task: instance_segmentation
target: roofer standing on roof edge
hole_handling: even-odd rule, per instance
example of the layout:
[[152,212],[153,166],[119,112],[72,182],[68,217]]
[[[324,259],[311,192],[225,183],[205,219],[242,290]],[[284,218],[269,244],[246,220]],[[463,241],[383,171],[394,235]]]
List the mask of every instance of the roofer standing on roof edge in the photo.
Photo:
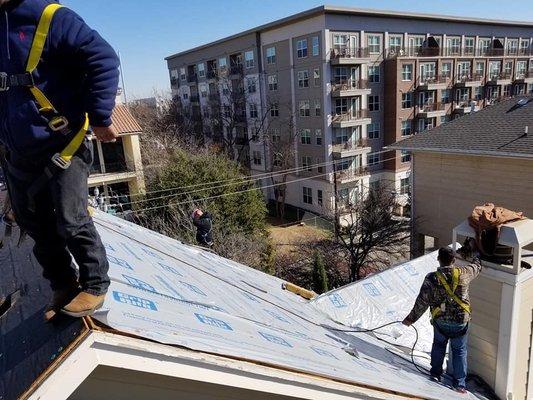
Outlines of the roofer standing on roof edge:
[[482,268],[474,240],[468,240],[459,252],[465,259],[474,254],[472,258],[472,264],[460,267],[455,265],[455,257],[451,248],[439,248],[438,259],[440,265],[437,270],[426,275],[418,296],[412,310],[402,323],[409,326],[418,320],[429,307],[431,312],[434,329],[434,338],[431,353],[431,379],[440,382],[443,371],[443,366],[448,340],[451,344],[453,375],[453,386],[459,393],[466,393],[467,359],[467,339],[468,325],[471,318],[471,313],[468,286],[479,274]]
[[192,214],[193,222],[197,229],[196,238],[197,242],[202,246],[209,247],[209,248],[213,246],[212,231],[212,217],[210,213],[204,212],[200,209],[195,209]]
[[[88,212],[88,195],[87,180],[93,159],[92,143],[86,136],[90,126],[98,139],[105,142],[116,140],[117,134],[111,120],[118,84],[118,58],[111,46],[86,24],[76,13],[50,0],[0,0],[0,139],[7,152],[4,164],[13,209],[18,223],[35,241],[34,254],[43,268],[43,276],[50,281],[54,296],[45,314],[48,320],[59,310],[71,316],[78,317],[91,314],[102,305],[109,285],[108,264],[104,247]],[[79,279],[72,261],[71,254],[79,267]]]

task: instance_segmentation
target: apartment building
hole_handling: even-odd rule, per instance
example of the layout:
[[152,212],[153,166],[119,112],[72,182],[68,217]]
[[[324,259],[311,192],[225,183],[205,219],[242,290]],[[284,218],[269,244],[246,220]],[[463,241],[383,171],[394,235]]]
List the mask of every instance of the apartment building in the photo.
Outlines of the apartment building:
[[[410,155],[407,151],[385,152],[384,147],[402,138],[419,133],[513,95],[533,92],[533,22],[519,22],[321,6],[166,58],[173,95],[192,113],[204,133],[215,140],[232,135],[242,139],[235,142],[254,174],[274,170],[277,160],[271,149],[276,138],[291,135],[294,161],[300,170],[290,176],[286,192],[287,203],[321,214],[330,214],[335,201],[351,202],[367,189],[380,182],[391,184],[402,204],[406,204],[410,178]],[[239,114],[239,124],[218,124],[213,128],[209,117],[218,112]],[[226,94],[233,90],[244,95],[244,102]],[[274,198],[275,189],[269,187],[267,197]]]

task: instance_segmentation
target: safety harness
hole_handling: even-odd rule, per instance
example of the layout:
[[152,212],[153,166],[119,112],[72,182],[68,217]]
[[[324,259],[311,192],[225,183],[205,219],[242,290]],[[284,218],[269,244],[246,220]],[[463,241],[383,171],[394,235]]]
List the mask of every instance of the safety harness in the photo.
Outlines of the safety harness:
[[[52,21],[55,14],[63,6],[59,4],[49,4],[44,10],[40,18],[30,50],[25,72],[22,74],[8,75],[5,73],[0,73],[0,91],[6,91],[13,87],[27,87],[30,91],[35,101],[39,107],[39,113],[47,119],[50,130],[65,135],[71,132],[68,129],[69,123],[66,117],[61,115],[44,93],[36,86],[33,73],[38,67],[47,39]],[[46,167],[44,171],[28,189],[28,195],[31,204],[33,199],[51,177],[59,170],[65,170],[69,168],[71,164],[71,159],[80,147],[89,129],[89,120],[87,115],[85,115],[85,120],[82,127],[74,136],[62,151],[53,155],[51,159],[51,163]],[[10,171],[17,175],[17,171],[12,171],[15,169],[10,167]],[[33,208],[32,203],[29,208]]]
[[[455,293],[459,284],[460,269],[456,268],[452,268],[452,286],[450,286],[444,274],[436,270],[436,275],[438,279],[443,286],[447,293],[450,298],[454,301],[465,311],[470,314],[471,310],[470,306],[461,300]],[[433,309],[431,313],[433,321],[441,313],[445,311],[445,303],[443,302],[440,306]]]

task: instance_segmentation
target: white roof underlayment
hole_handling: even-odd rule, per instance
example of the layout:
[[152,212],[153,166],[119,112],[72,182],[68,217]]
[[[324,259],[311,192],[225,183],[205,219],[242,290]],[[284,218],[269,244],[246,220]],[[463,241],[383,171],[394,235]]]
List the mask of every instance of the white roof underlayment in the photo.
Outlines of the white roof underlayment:
[[[290,370],[327,377],[331,379],[429,399],[468,399],[443,385],[430,381],[411,365],[409,352],[402,354],[400,349],[369,334],[344,333],[333,330],[357,326],[368,328],[401,319],[409,312],[425,274],[436,267],[434,254],[406,263],[358,283],[327,293],[310,302],[282,289],[282,280],[224,258],[177,241],[106,214],[96,213],[95,222],[107,250],[112,282],[103,309],[94,316],[97,320],[116,330],[170,345],[176,345],[199,351],[238,358]],[[412,347],[415,331],[398,324],[389,330],[385,329],[380,337],[392,343]],[[433,336],[426,317],[417,324],[421,335],[417,349],[428,350]],[[427,355],[416,357],[420,364],[427,365]]]

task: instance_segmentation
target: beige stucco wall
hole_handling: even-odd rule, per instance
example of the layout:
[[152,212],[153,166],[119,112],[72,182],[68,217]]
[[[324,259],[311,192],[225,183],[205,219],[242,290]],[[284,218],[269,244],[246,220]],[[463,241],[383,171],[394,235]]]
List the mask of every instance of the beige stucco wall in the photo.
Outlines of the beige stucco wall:
[[515,375],[514,374],[513,391],[514,399],[518,399],[523,400],[527,399],[527,383],[529,375],[533,374],[533,366],[530,359],[532,342],[533,312],[533,278],[520,285],[520,301],[518,323],[517,352]]
[[438,238],[441,245],[450,244],[452,239],[452,229],[470,215],[475,205],[490,202],[512,209],[523,211],[526,216],[533,217],[533,160],[443,154],[414,152],[414,210],[417,220],[416,232]]

